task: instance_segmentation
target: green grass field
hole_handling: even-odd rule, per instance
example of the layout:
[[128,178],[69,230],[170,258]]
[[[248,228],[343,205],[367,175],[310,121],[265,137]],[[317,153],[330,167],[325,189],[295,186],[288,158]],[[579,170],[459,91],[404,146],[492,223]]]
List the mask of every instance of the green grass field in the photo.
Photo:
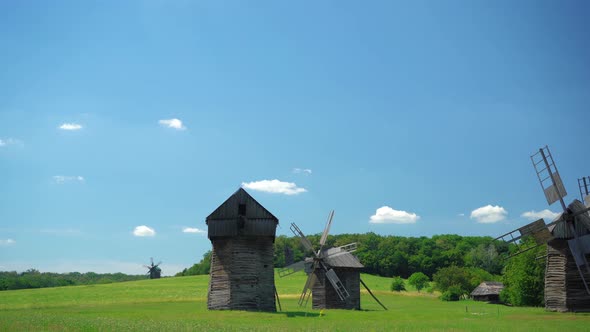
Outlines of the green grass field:
[[297,300],[305,278],[302,273],[276,279],[278,292],[281,297],[282,312],[268,313],[233,311],[207,311],[206,301],[208,276],[181,277],[97,285],[10,291],[0,292],[0,331],[68,331],[72,330],[125,331],[133,330],[150,331],[194,331],[203,330],[224,331],[228,330],[253,331],[265,330],[280,331],[302,330],[309,331],[429,331],[433,330],[460,331],[587,331],[590,327],[590,314],[563,314],[546,312],[541,308],[515,308],[469,301],[443,302],[433,295],[413,291],[398,293],[389,292],[390,279],[366,275],[361,276],[389,309],[385,312],[368,294],[362,293],[362,311],[325,310],[323,317],[318,311],[297,307]]

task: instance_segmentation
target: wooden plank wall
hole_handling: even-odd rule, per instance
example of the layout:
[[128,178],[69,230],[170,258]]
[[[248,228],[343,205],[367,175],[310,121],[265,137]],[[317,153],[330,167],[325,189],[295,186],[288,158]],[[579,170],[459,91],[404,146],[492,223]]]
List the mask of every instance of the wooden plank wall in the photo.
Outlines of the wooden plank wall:
[[[590,296],[587,292],[581,278],[573,258],[569,252],[566,256],[552,247],[548,246],[547,254],[548,252],[545,276],[545,310],[563,312],[569,311],[580,312],[585,312],[590,311]],[[584,276],[585,280],[590,283],[590,275],[585,271]]]
[[272,237],[249,237],[240,236],[231,238],[212,240],[213,248],[210,282],[210,289],[208,297],[208,308],[215,310],[224,309],[239,310],[276,311],[275,301],[273,260],[274,250]]
[[231,256],[232,248],[230,239],[225,238],[212,241],[213,247],[211,260],[210,275],[208,298],[208,309],[213,310],[231,309],[230,296],[230,278]]
[[324,272],[318,273],[318,276],[323,283],[317,283],[313,290],[313,309],[320,309],[324,308],[333,309],[353,309],[360,310],[360,274],[359,270],[342,268],[334,268],[334,270],[341,281],[351,296],[345,300],[347,301],[341,301],[333,287],[329,281],[325,279]]

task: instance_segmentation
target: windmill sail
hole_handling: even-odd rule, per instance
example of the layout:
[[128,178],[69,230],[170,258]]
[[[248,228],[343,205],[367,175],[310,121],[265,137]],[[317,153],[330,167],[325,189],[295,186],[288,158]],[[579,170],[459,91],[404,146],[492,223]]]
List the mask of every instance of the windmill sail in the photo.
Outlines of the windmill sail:
[[548,146],[543,147],[535,154],[530,157],[536,172],[538,179],[543,190],[549,206],[559,200],[561,203],[563,209],[565,210],[565,205],[563,199],[567,194],[560,176]]
[[302,270],[305,268],[305,261],[300,261],[293,264],[287,266],[283,268],[279,269],[278,273],[280,277],[284,277]]
[[295,223],[291,223],[290,229],[293,233],[295,236],[299,237],[302,244],[306,249],[307,250],[315,253],[315,251],[311,243]]

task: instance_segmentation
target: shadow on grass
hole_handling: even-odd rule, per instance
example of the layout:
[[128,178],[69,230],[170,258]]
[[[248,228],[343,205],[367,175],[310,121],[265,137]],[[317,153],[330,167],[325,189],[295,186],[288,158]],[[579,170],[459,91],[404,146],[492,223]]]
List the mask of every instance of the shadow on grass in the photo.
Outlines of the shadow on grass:
[[289,318],[298,317],[317,317],[321,315],[319,313],[300,311],[292,311],[288,312],[282,311],[283,312],[280,311],[276,313],[284,315]]

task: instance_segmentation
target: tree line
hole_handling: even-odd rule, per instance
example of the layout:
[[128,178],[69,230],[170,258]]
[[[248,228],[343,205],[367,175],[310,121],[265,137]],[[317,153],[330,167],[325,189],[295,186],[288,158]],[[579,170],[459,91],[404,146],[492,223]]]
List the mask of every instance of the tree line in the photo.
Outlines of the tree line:
[[[542,246],[508,260],[502,259],[517,249],[513,246],[486,236],[437,235],[430,237],[416,237],[384,236],[373,233],[364,234],[344,234],[328,236],[326,247],[336,247],[356,242],[358,247],[355,254],[365,267],[363,272],[388,277],[393,277],[391,290],[404,291],[404,278],[417,289],[422,289],[425,280],[433,280],[433,286],[429,289],[441,291],[443,300],[457,300],[465,297],[482,281],[502,281],[505,285],[505,289],[501,295],[502,301],[516,305],[541,306],[543,302],[544,261],[536,258],[543,255],[546,247]],[[288,237],[283,235],[276,237],[274,245],[274,266],[280,268],[303,259],[310,254],[305,252],[298,237]],[[208,274],[210,267],[211,251],[208,251],[199,262],[177,274],[177,276]],[[321,234],[307,236],[315,248],[319,248],[319,241]]]
[[98,284],[115,283],[113,282],[129,281],[146,279],[147,275],[129,275],[121,273],[113,273],[101,274],[92,272],[82,273],[77,272],[63,273],[41,272],[35,269],[30,269],[26,271],[19,273],[15,271],[7,272],[0,272],[0,290],[12,290],[34,288],[54,287],[80,285]]
[[[363,272],[388,277],[399,276],[403,278],[407,278],[416,272],[420,272],[431,278],[439,269],[451,266],[479,268],[488,272],[493,275],[499,275],[504,265],[500,257],[510,249],[504,242],[495,241],[490,237],[447,235],[437,235],[430,237],[416,237],[384,236],[373,233],[365,234],[344,234],[328,236],[325,247],[336,247],[345,245],[353,242],[357,243],[357,249],[354,253],[365,267]],[[281,235],[276,237],[274,245],[274,266],[280,268],[303,259],[309,255],[300,244],[299,238]],[[203,274],[209,273],[211,251],[205,254],[200,262],[180,272],[176,276]],[[319,248],[319,242],[321,234],[307,236],[315,248]]]

